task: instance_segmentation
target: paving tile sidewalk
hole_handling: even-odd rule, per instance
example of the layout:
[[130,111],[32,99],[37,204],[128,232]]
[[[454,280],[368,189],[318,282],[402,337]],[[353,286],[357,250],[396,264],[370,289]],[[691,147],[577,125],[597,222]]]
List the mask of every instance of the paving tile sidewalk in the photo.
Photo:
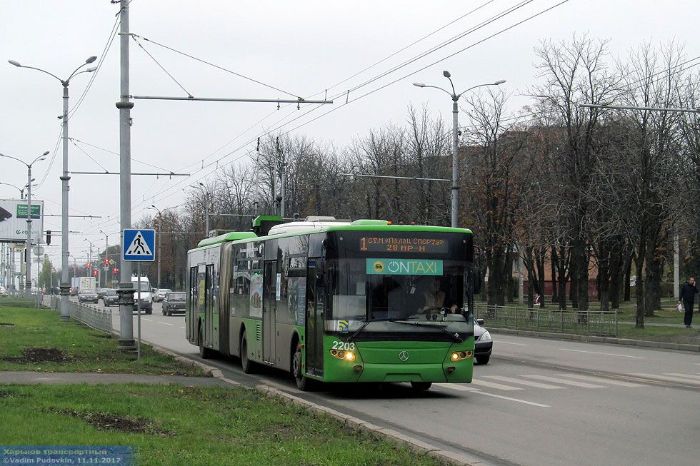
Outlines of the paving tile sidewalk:
[[0,371],[0,384],[78,384],[82,383],[91,384],[115,384],[130,383],[153,384],[173,384],[189,386],[231,386],[218,378],[208,377],[198,377],[155,375],[129,374],[87,373],[58,372],[52,373],[28,371]]

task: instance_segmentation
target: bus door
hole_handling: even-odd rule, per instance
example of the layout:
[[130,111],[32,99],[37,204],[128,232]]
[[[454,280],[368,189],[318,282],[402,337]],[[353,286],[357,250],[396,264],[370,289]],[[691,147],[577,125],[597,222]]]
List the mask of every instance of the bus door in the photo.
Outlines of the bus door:
[[323,280],[323,259],[309,259],[308,263],[307,288],[307,302],[305,319],[306,349],[306,372],[315,375],[321,376],[323,373],[323,338],[325,306],[325,286]]
[[275,319],[277,290],[280,285],[279,280],[277,266],[277,261],[265,261],[264,268],[264,276],[263,281],[264,285],[263,298],[263,361],[270,363],[274,363],[275,347],[276,317]]
[[206,264],[205,287],[204,294],[205,292],[205,333],[204,340],[207,344],[207,346],[212,346],[214,343],[216,333],[216,329],[214,311],[214,300],[213,291],[214,287],[213,283],[214,279],[214,264]]

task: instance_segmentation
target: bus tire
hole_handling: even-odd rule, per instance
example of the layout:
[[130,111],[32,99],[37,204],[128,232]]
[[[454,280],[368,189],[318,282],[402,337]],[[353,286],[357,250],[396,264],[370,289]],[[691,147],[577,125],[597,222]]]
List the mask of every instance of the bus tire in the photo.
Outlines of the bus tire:
[[212,351],[204,346],[202,328],[200,323],[198,332],[199,338],[199,354],[202,359],[208,359],[212,357]]
[[240,356],[241,366],[244,373],[249,374],[254,373],[254,363],[249,359],[247,349],[247,340],[246,335],[244,332],[240,342]]
[[304,376],[302,366],[302,360],[301,345],[297,344],[293,352],[292,357],[292,374],[296,384],[297,388],[302,391],[306,391],[310,389],[312,384],[311,380]]
[[432,382],[411,382],[412,389],[417,392],[423,392],[427,391],[431,388]]

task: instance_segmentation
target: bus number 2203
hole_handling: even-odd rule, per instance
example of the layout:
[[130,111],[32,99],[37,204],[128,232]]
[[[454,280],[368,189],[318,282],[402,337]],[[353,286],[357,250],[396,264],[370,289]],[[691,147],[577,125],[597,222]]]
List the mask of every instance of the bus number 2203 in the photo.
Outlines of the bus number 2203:
[[344,350],[346,351],[351,350],[355,350],[355,343],[350,342],[336,341],[338,340],[334,341],[333,340],[332,349],[339,350]]

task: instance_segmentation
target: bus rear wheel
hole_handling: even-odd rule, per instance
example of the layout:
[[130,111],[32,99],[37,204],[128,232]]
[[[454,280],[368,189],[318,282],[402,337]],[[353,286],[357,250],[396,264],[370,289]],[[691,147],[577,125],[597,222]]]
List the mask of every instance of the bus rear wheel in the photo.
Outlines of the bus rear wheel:
[[423,392],[427,391],[431,388],[432,384],[432,382],[411,382],[412,389],[417,392]]
[[304,376],[302,366],[302,360],[301,345],[297,345],[292,356],[292,374],[294,378],[296,385],[299,390],[304,391],[309,390],[311,385],[311,381]]
[[240,347],[240,356],[241,366],[244,373],[249,374],[254,372],[254,363],[250,360],[248,356],[247,345],[247,341],[245,332],[241,338]]

